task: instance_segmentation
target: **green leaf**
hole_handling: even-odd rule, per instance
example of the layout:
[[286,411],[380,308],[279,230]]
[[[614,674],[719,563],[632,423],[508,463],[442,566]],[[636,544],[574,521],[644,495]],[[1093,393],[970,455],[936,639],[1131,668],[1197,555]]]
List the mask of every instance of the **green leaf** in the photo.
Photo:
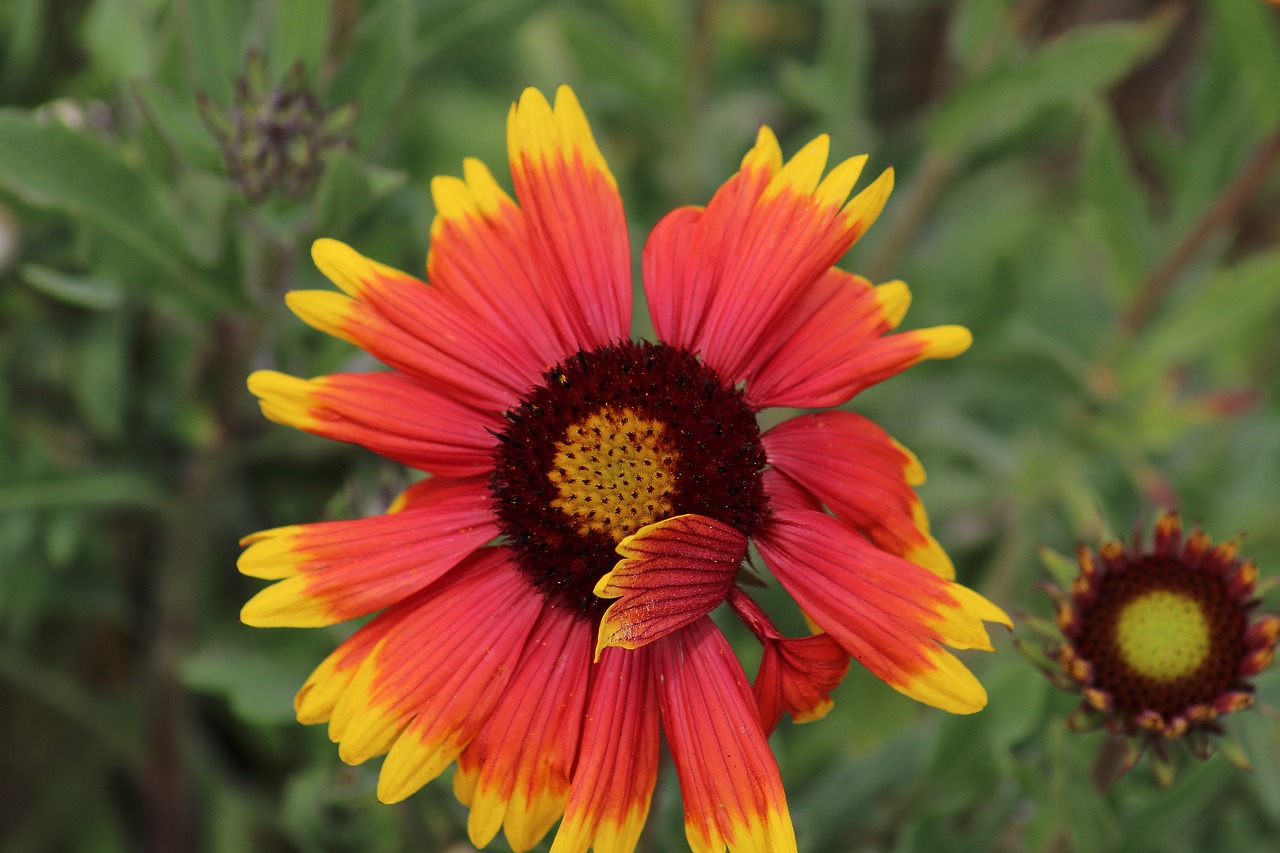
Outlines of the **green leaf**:
[[77,352],[78,367],[72,372],[71,389],[87,426],[99,437],[109,441],[116,441],[124,435],[124,403],[126,399],[128,330],[126,315],[120,311],[94,317]]
[[384,198],[404,183],[406,176],[403,172],[378,167],[365,163],[347,151],[335,150],[326,155],[323,175],[316,195],[315,205],[316,215],[314,230],[319,235],[345,234],[352,224]]
[[8,189],[35,206],[58,210],[91,225],[119,242],[155,270],[155,275],[137,283],[173,299],[191,314],[206,315],[235,307],[236,301],[214,288],[190,267],[182,251],[184,238],[175,221],[174,211],[157,182],[131,167],[98,140],[58,124],[39,124],[20,111],[0,111],[0,188]]
[[188,63],[195,90],[206,92],[216,103],[228,103],[231,99],[233,80],[242,72],[245,49],[242,35],[246,21],[250,18],[249,3],[244,0],[184,0],[179,8],[178,17],[182,31],[184,55]]
[[1110,251],[1114,273],[1106,278],[1119,296],[1124,297],[1135,291],[1151,261],[1151,218],[1145,193],[1130,164],[1109,107],[1099,104],[1087,111],[1082,186],[1084,216]]
[[78,276],[32,264],[26,264],[19,268],[18,275],[34,289],[46,295],[75,306],[100,311],[110,310],[119,306],[122,300],[122,291],[117,281],[90,275]]
[[948,34],[951,50],[966,68],[979,68],[997,53],[1010,49],[1018,37],[1011,21],[1010,9],[1014,0],[966,0],[958,5]]
[[1258,118],[1268,128],[1280,123],[1280,38],[1277,34],[1275,13],[1262,2],[1242,2],[1238,0],[1214,0],[1208,4],[1212,28],[1225,45],[1229,46],[1228,54],[1236,66],[1234,79],[1248,91]]
[[318,3],[313,0],[275,0],[273,22],[273,48],[268,54],[274,64],[273,74],[280,77],[294,62],[301,62],[306,72],[307,81],[313,82],[318,79],[323,70],[330,26],[332,3]]
[[154,41],[150,36],[152,22],[147,20],[145,4],[123,0],[98,0],[91,6],[85,21],[84,38],[91,53],[92,64],[96,71],[107,79],[119,81],[148,73],[152,70]]
[[193,688],[225,696],[235,714],[247,722],[264,725],[274,725],[290,721],[294,718],[293,697],[301,683],[300,673],[290,661],[267,655],[237,644],[222,642],[209,645],[186,658],[180,666],[180,674],[184,683]]
[[353,130],[360,147],[368,147],[379,136],[392,113],[405,87],[412,61],[415,8],[406,0],[387,0],[373,12],[363,17],[351,50],[328,92],[328,102],[332,105],[353,101],[360,104],[360,114]]
[[958,157],[989,144],[1021,128],[1050,106],[1087,103],[1126,74],[1164,42],[1172,23],[1168,16],[1158,16],[1143,24],[1113,23],[1077,28],[1049,43],[1024,63],[1003,65],[961,87],[933,113],[927,131],[932,144],[947,154]]
[[218,146],[210,132],[196,113],[194,99],[185,104],[164,86],[152,80],[133,80],[132,85],[133,91],[145,114],[160,135],[183,161],[199,168],[224,174],[224,167],[222,157]]
[[1122,367],[1126,379],[1135,386],[1146,382],[1169,367],[1188,363],[1232,351],[1234,342],[1259,334],[1272,335],[1280,309],[1280,249],[1273,249],[1217,275],[1158,316],[1132,354],[1132,361]]
[[18,512],[61,507],[132,507],[162,511],[168,506],[168,496],[153,480],[138,473],[125,471],[116,472],[105,471],[56,476],[38,480],[0,483],[0,512]]

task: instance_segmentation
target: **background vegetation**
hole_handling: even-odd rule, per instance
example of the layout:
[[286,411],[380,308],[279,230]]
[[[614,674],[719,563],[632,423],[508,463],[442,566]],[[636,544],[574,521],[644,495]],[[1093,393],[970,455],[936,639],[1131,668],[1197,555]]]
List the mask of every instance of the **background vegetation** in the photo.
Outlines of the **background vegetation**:
[[[291,694],[344,631],[258,631],[239,625],[236,612],[259,584],[236,575],[237,538],[262,527],[380,512],[406,475],[370,454],[267,424],[243,386],[250,369],[271,366],[304,376],[369,365],[353,348],[310,330],[283,309],[285,290],[323,285],[306,252],[315,236],[335,236],[406,270],[422,269],[432,214],[428,180],[475,154],[502,171],[506,109],[524,86],[574,85],[622,188],[636,247],[665,210],[706,200],[768,122],[789,154],[818,132],[831,132],[835,156],[871,152],[873,166],[895,165],[900,188],[846,264],[876,280],[904,277],[917,295],[908,326],[963,322],[977,339],[963,359],[922,366],[853,402],[919,453],[931,475],[923,497],[962,578],[1013,610],[1045,615],[1038,544],[1065,551],[1174,505],[1219,539],[1242,533],[1265,578],[1280,573],[1280,98],[1280,9],[1258,0],[620,0],[540,3],[529,0],[8,0],[0,5],[0,560],[0,846],[6,851],[466,851],[465,816],[443,780],[395,808],[374,803],[376,766],[343,767],[323,731],[292,722]],[[1161,791],[1143,766],[1105,793],[1090,780],[1098,736],[1068,734],[1062,720],[1071,707],[1001,637],[998,655],[968,658],[991,689],[988,711],[959,719],[911,703],[860,672],[852,672],[826,722],[781,728],[774,739],[804,851],[1165,851],[1270,849],[1280,832],[1280,723],[1253,712],[1230,721],[1257,767],[1245,775],[1220,758],[1184,766],[1173,789]],[[316,125],[313,148],[292,146],[290,156],[323,169],[280,172],[293,196],[273,191],[260,168],[230,174],[212,127],[230,131],[237,76],[258,74],[251,91],[287,88],[295,62],[317,101],[289,100],[294,126]],[[646,851],[683,849],[678,793],[669,781],[657,796]],[[1261,697],[1280,706],[1276,671],[1259,679]]]

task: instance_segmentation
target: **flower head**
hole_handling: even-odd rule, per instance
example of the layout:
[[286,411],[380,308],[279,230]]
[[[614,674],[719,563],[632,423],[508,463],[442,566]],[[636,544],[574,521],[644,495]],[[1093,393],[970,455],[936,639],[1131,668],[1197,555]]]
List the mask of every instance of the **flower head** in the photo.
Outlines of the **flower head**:
[[1139,533],[1129,548],[1117,541],[1105,541],[1096,552],[1082,546],[1078,550],[1079,572],[1068,592],[1047,586],[1057,605],[1056,621],[1063,638],[1050,649],[1060,671],[1053,680],[1083,694],[1083,701],[1069,721],[1077,730],[1103,727],[1124,741],[1125,750],[1114,775],[1126,773],[1148,749],[1153,753],[1159,778],[1167,784],[1175,770],[1174,750],[1184,745],[1202,759],[1214,750],[1213,738],[1225,733],[1219,719],[1253,704],[1253,678],[1271,663],[1280,626],[1280,615],[1255,615],[1257,570],[1253,562],[1238,557],[1234,543],[1213,544],[1200,529],[1184,538],[1178,514],[1169,511],[1156,522],[1152,549],[1145,550]]
[[[319,626],[379,612],[315,670],[296,698],[301,722],[326,723],[343,759],[355,763],[386,752],[377,795],[388,803],[405,798],[456,761],[455,792],[470,807],[469,834],[482,847],[502,829],[515,850],[529,850],[560,819],[553,852],[632,851],[649,807],[664,733],[679,777],[689,842],[695,851],[796,850],[782,783],[765,737],[784,713],[802,722],[824,716],[852,657],[900,692],[953,712],[972,713],[987,701],[980,683],[945,647],[991,649],[983,620],[1009,623],[999,608],[957,583],[913,489],[924,477],[917,459],[869,420],[845,410],[805,414],[761,432],[756,413],[778,405],[825,409],[925,358],[950,357],[968,346],[968,332],[951,326],[886,336],[905,314],[909,293],[900,281],[878,286],[832,266],[876,218],[891,188],[891,171],[849,199],[866,157],[844,161],[824,176],[828,142],[821,136],[785,163],[768,128],[705,208],[679,208],[657,224],[643,252],[643,283],[659,342],[631,342],[631,258],[617,188],[571,90],[560,88],[554,107],[532,89],[511,109],[507,133],[515,200],[477,160],[466,160],[463,178],[437,178],[426,283],[327,239],[316,243],[313,258],[343,292],[291,292],[287,303],[309,324],[363,347],[393,370],[300,379],[264,370],[248,380],[267,417],[313,433],[355,443],[432,475],[410,487],[382,517],[278,528],[247,537],[240,571],[276,582],[249,601],[241,617],[252,625]],[[750,541],[816,628],[811,637],[787,638],[736,582]],[[754,687],[709,613],[726,601],[765,646]]]
[[202,92],[198,100],[202,118],[219,145],[228,174],[249,201],[260,202],[275,191],[295,198],[310,189],[322,171],[326,154],[333,148],[349,148],[352,142],[344,136],[356,117],[355,104],[347,104],[333,110],[326,110],[307,84],[302,64],[295,64],[281,83],[273,88],[267,86],[264,60],[258,51],[247,53],[245,74],[234,80],[234,103],[230,109],[221,110]]

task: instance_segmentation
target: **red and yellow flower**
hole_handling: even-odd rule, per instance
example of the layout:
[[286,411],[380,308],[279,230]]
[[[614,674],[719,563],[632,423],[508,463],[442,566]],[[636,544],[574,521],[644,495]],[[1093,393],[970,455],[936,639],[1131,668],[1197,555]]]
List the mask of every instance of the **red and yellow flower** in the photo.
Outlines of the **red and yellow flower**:
[[[656,225],[643,252],[643,282],[658,343],[632,343],[631,253],[617,187],[571,90],[560,88],[554,107],[531,89],[511,109],[507,131],[514,200],[480,162],[467,159],[462,178],[436,178],[427,282],[379,264],[330,239],[315,243],[313,259],[341,291],[291,292],[287,303],[305,322],[367,350],[391,371],[301,379],[261,370],[248,380],[268,419],[355,444],[433,475],[412,485],[382,517],[277,528],[247,537],[240,571],[273,582],[244,606],[243,621],[258,626],[320,626],[377,613],[317,668],[296,697],[300,722],[326,723],[343,759],[354,764],[385,753],[377,794],[386,803],[402,800],[455,762],[454,791],[470,807],[469,834],[481,847],[503,829],[514,850],[528,850],[560,820],[553,853],[633,850],[648,811],[657,773],[660,731],[671,750],[685,804],[687,838],[694,851],[794,851],[795,841],[779,771],[765,738],[784,712],[801,721],[823,717],[852,656],[893,688],[944,710],[969,714],[986,704],[984,688],[945,647],[991,649],[983,621],[1009,622],[999,608],[957,583],[914,491],[924,474],[916,458],[871,421],[845,410],[797,416],[761,433],[756,413],[775,406],[828,409],[923,359],[952,357],[969,346],[970,333],[954,325],[890,335],[906,311],[910,294],[900,281],[876,286],[833,265],[878,216],[893,184],[889,170],[850,198],[867,158],[850,158],[825,174],[829,140],[820,136],[785,163],[773,133],[764,127],[736,173],[703,207],[678,208]],[[814,626],[811,637],[786,638],[736,581],[750,541]],[[726,601],[761,640],[765,656],[753,686],[709,613]]]

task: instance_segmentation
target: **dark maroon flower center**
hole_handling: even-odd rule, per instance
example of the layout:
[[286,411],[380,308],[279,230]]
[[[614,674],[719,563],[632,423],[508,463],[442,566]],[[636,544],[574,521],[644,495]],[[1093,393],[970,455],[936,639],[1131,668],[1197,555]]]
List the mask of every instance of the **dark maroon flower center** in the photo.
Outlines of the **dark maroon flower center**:
[[578,353],[545,373],[545,381],[506,413],[508,425],[499,436],[490,486],[500,527],[524,574],[545,596],[595,617],[608,605],[593,594],[595,583],[617,563],[616,544],[642,527],[676,515],[694,513],[717,519],[750,536],[768,512],[761,475],[766,463],[756,419],[739,392],[689,352],[663,344],[626,342]]

